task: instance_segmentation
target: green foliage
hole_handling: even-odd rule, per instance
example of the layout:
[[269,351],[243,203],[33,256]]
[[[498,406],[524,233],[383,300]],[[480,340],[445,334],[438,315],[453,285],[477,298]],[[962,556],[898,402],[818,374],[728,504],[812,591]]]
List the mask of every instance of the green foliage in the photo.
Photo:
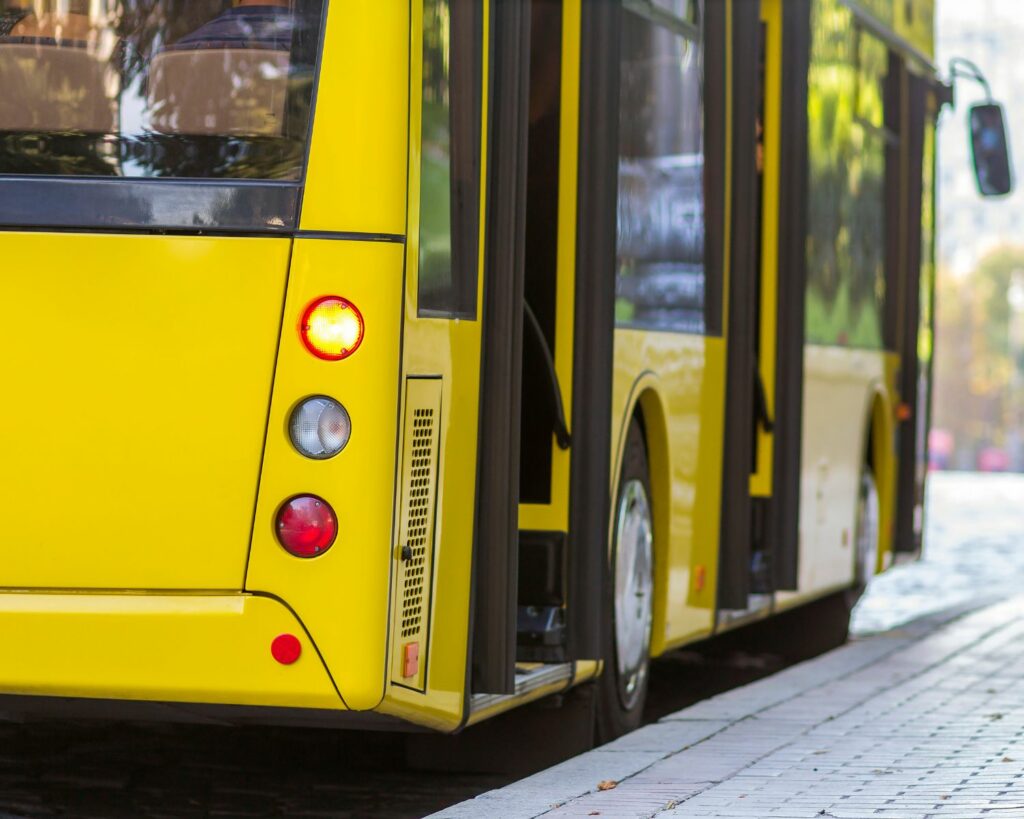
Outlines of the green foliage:
[[807,339],[813,343],[840,344],[876,348],[882,347],[881,318],[885,295],[884,254],[885,117],[883,88],[887,69],[887,47],[868,33],[856,27],[851,10],[834,0],[823,0],[814,6],[812,60],[808,78],[809,151]]
[[933,410],[933,426],[952,431],[961,455],[960,466],[973,466],[975,454],[986,446],[1005,446],[1012,433],[1020,433],[1024,408],[1024,304],[1013,302],[1012,291],[1024,289],[1024,246],[1002,246],[985,256],[970,275],[961,279],[940,272],[936,309],[935,396]]
[[1019,278],[1024,277],[1024,247],[1003,247],[995,250],[982,259],[972,279],[973,299],[980,313],[979,318],[987,353],[993,356],[1010,351],[1010,330],[1011,308],[1008,296],[1015,274]]

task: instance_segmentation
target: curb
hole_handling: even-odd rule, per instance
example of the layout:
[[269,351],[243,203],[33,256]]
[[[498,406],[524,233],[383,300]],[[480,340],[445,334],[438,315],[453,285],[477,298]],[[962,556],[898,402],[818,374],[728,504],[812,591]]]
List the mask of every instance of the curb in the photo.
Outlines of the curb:
[[[1024,597],[992,604],[990,600],[962,605],[923,617],[890,631],[863,637],[823,655],[788,668],[772,676],[726,692],[665,717],[619,739],[505,787],[484,793],[432,815],[432,819],[457,819],[494,816],[504,819],[531,819],[599,791],[599,782],[616,782],[616,806],[647,816],[666,810],[750,766],[821,722],[830,720],[937,664],[934,651],[917,651],[919,644],[935,642],[946,659],[1003,627],[1024,612]],[[802,694],[827,686],[835,689],[828,713],[810,711],[801,705]],[[673,758],[671,784],[644,773],[655,764]],[[872,675],[872,682],[857,681],[857,674],[891,658],[892,671]],[[733,737],[741,722],[743,738]]]

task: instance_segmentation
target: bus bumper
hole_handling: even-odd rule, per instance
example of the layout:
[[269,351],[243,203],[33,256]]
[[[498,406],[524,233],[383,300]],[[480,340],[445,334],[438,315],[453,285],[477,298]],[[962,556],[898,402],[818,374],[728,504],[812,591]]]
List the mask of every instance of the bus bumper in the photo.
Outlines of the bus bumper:
[[[245,594],[53,593],[0,593],[0,632],[3,636],[0,669],[0,694],[243,705],[337,710],[345,707],[316,649],[295,615],[276,599]],[[279,635],[294,635],[301,651],[295,661],[286,665],[273,657],[271,645]]]

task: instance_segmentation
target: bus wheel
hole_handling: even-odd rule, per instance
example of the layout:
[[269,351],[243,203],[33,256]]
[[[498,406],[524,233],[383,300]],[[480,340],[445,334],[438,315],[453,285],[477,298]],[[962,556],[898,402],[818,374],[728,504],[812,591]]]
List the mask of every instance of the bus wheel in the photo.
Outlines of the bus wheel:
[[597,724],[597,740],[604,743],[639,726],[647,693],[653,616],[653,525],[646,451],[642,431],[635,419],[629,428],[614,515],[611,569],[614,599],[606,632],[605,666],[599,685]]
[[878,490],[871,467],[865,465],[862,472],[858,497],[854,541],[856,553],[855,558],[854,600],[861,595],[871,577],[875,574],[878,557],[878,550],[880,538],[880,507]]

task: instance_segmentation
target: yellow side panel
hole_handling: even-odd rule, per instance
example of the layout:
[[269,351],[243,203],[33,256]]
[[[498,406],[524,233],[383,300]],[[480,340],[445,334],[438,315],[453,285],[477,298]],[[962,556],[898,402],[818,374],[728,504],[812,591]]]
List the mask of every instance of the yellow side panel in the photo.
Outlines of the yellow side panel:
[[634,407],[639,405],[645,421],[649,452],[655,523],[655,617],[651,651],[657,655],[669,647],[711,633],[716,595],[721,496],[725,346],[721,339],[690,335],[627,330],[615,331],[615,366],[613,384],[613,498],[622,455],[626,428]]
[[[565,0],[563,5],[561,103],[559,134],[559,182],[556,304],[554,356],[556,373],[561,387],[565,416],[571,423],[575,316],[577,185],[579,133],[580,39],[580,0]],[[571,449],[564,450],[557,446],[552,435],[552,461],[551,500],[549,504],[520,504],[518,526],[522,529],[567,531],[568,525]]]
[[[0,691],[13,694],[338,709],[342,704],[311,642],[292,613],[276,600],[245,595],[130,595],[128,594],[0,594],[0,628],[3,632],[5,661],[0,668]],[[272,659],[270,643],[284,632],[298,637],[302,648],[298,661],[286,666]]]
[[[441,380],[441,402],[433,575],[426,691],[422,693],[401,685],[390,685],[380,711],[442,730],[453,730],[461,724],[465,703],[477,459],[477,441],[483,283],[478,277],[475,320],[418,317],[418,276],[420,209],[420,154],[422,67],[421,3],[413,3],[410,119],[408,226],[406,249],[405,336],[402,366],[406,378],[433,377]],[[486,128],[481,135],[482,153],[478,272],[482,270],[485,245],[483,233],[487,188]],[[488,122],[487,83],[483,86],[482,122]],[[483,76],[488,76],[490,55],[484,47]],[[489,32],[488,4],[484,5],[483,28]]]
[[0,587],[239,589],[243,579],[271,385],[290,239],[1,233],[4,274],[0,278],[0,347],[3,351],[3,399],[0,403],[0,486],[4,524],[0,542]]
[[[435,501],[437,492],[438,431],[441,414],[441,379],[409,379],[407,384],[400,477],[399,534],[396,546],[398,562],[392,617],[392,638],[391,681],[421,691],[425,688],[425,674],[429,653],[429,630],[434,542]],[[407,653],[411,650],[415,652],[415,660],[410,663]]]
[[404,234],[408,121],[409,55],[409,3],[353,0],[329,3],[323,59],[316,98],[315,117],[300,222],[302,230],[333,230],[396,234]]
[[[759,369],[765,388],[765,394],[769,418],[775,416],[776,352],[778,307],[778,265],[779,181],[781,126],[782,0],[762,0],[762,20],[766,25],[765,84],[763,123],[764,169],[762,179],[761,269],[760,274],[761,303],[757,307],[760,313]],[[757,497],[769,497],[773,491],[774,436],[758,425],[757,438],[757,471],[751,476],[750,495]]]
[[895,3],[895,28],[897,35],[904,39],[925,56],[933,59],[935,55],[935,0],[903,0]]
[[803,412],[798,593],[781,592],[776,595],[780,606],[798,596],[812,596],[851,584],[854,572],[854,531],[859,484],[872,405],[876,392],[884,388],[886,356],[879,351],[813,346],[805,349],[805,379]]
[[[353,709],[369,709],[382,697],[387,649],[397,423],[403,245],[395,243],[297,239],[294,248],[246,587],[250,591],[269,592],[286,600],[310,631],[347,705]],[[304,309],[315,297],[335,294],[351,300],[363,314],[366,336],[354,355],[342,361],[323,361],[310,354],[300,341],[299,326]],[[291,410],[302,398],[320,394],[331,396],[347,407],[352,423],[351,439],[343,451],[331,459],[316,462],[300,455],[289,442],[287,427]],[[313,493],[325,499],[336,511],[340,533],[331,549],[312,560],[293,557],[278,544],[274,530],[275,515],[283,502],[297,493]]]
[[898,354],[887,352],[884,356],[884,379],[876,394],[872,425],[873,447],[873,464],[880,502],[879,515],[879,551],[875,572],[885,571],[892,564],[895,510],[896,502],[896,469],[897,465],[896,438],[896,406],[898,402],[897,378],[901,359]]

